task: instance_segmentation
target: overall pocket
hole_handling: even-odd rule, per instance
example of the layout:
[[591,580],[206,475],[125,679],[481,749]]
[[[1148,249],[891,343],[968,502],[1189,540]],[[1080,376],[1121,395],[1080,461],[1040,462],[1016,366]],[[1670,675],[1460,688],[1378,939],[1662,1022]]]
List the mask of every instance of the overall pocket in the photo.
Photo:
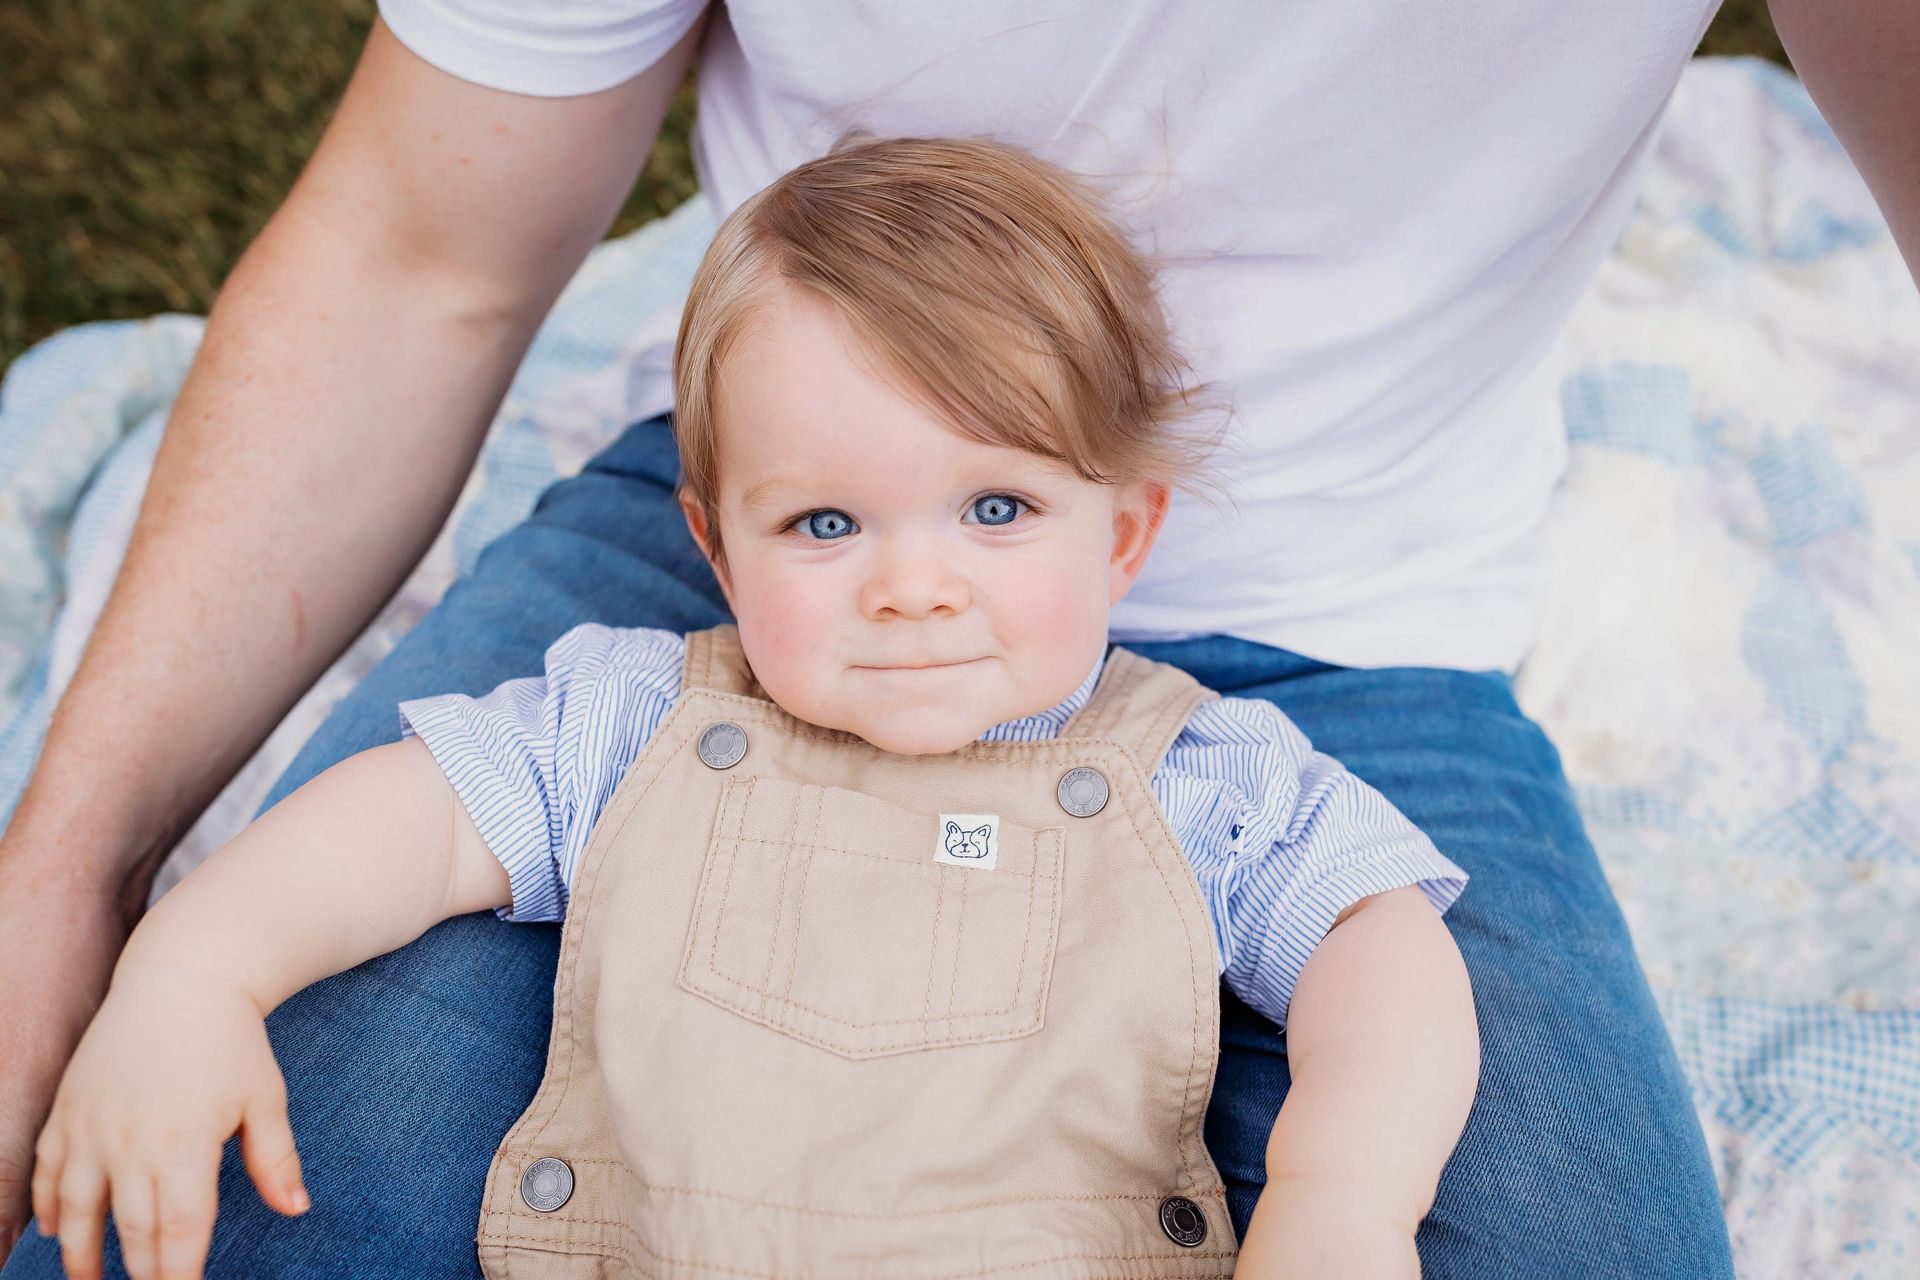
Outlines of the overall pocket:
[[940,817],[846,789],[747,775],[727,778],[709,842],[679,978],[680,987],[753,1021],[846,1057],[861,1058],[1029,1035],[1041,1027],[1057,939],[1064,828],[1030,828],[1000,819],[995,865],[990,869],[935,862]]

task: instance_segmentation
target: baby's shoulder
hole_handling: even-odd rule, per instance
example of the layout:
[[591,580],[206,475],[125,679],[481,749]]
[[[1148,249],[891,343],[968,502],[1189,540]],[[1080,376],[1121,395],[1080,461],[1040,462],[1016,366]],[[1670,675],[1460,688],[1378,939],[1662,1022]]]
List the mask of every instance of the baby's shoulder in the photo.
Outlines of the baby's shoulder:
[[1281,708],[1269,700],[1217,694],[1198,703],[1185,721],[1174,745],[1189,750],[1206,750],[1254,747],[1269,747],[1290,755],[1312,749],[1302,731]]
[[1284,800],[1297,792],[1302,772],[1312,752],[1311,744],[1283,711],[1268,700],[1220,694],[1198,703],[1160,760],[1154,773],[1160,785],[1184,789],[1188,794],[1229,796],[1242,809],[1264,807],[1269,800]]
[[575,625],[552,643],[548,650],[549,663],[558,658],[575,666],[585,663],[622,667],[653,667],[685,662],[686,638],[683,633],[651,627],[618,627],[596,622]]
[[579,694],[611,685],[626,691],[639,691],[671,701],[679,692],[686,652],[686,639],[683,633],[650,627],[618,627],[592,622],[576,625],[551,643],[545,654],[545,669],[549,683],[561,682]]

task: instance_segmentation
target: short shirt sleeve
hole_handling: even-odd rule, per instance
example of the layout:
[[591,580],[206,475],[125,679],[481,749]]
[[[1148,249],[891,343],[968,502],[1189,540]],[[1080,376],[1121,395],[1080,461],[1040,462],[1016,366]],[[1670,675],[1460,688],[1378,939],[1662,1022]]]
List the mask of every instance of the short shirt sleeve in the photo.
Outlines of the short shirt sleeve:
[[619,84],[651,66],[685,34],[705,10],[705,0],[430,0],[379,0],[380,15],[394,35],[415,54],[445,72],[483,86],[533,96],[560,97],[591,93]]
[[597,819],[679,695],[685,640],[679,633],[646,628],[620,629],[586,623],[566,633],[546,650],[543,674],[510,680],[481,697],[452,694],[406,701],[399,705],[403,738],[417,735],[428,747],[488,846],[506,869],[511,885],[511,906],[496,912],[509,921],[557,921],[564,918],[571,884]]
[[1153,788],[1196,873],[1212,916],[1222,975],[1230,989],[1251,1007],[1282,1026],[1299,972],[1340,913],[1364,897],[1414,885],[1443,914],[1466,886],[1467,876],[1382,795],[1330,757],[1318,751],[1284,713],[1266,700],[1222,697],[1198,707],[1156,771]]

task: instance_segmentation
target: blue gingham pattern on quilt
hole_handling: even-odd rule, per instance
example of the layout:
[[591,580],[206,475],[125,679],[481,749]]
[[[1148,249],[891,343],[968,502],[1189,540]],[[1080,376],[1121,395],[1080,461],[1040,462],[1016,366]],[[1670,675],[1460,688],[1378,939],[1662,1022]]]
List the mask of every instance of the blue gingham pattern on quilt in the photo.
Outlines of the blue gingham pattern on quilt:
[[[1518,682],[1522,702],[1557,742],[1692,1084],[1721,1182],[1739,1270],[1747,1277],[1920,1275],[1920,598],[1920,299],[1866,190],[1794,78],[1757,60],[1701,59],[1687,69],[1662,126],[1635,214],[1555,353],[1572,459],[1547,530],[1553,568],[1538,643]],[[200,336],[197,318],[163,316],[68,329],[17,360],[0,389],[0,818],[10,811],[117,565],[168,406]],[[393,603],[300,704],[175,852],[161,887],[241,826],[328,706],[392,645],[488,541],[626,422],[665,401],[666,354],[686,283],[713,226],[698,200],[669,218],[595,250],[539,334],[444,534]]]

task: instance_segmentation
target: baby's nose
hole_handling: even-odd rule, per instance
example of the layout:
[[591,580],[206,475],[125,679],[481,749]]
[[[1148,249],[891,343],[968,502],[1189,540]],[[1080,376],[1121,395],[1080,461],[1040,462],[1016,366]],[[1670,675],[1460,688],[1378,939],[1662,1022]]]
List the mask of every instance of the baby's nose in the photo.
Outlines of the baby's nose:
[[890,548],[877,558],[862,590],[861,607],[868,617],[897,616],[911,618],[960,613],[970,605],[970,594],[965,580],[948,558],[932,547],[903,546]]

